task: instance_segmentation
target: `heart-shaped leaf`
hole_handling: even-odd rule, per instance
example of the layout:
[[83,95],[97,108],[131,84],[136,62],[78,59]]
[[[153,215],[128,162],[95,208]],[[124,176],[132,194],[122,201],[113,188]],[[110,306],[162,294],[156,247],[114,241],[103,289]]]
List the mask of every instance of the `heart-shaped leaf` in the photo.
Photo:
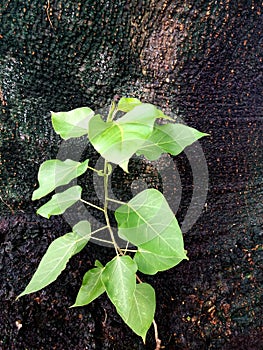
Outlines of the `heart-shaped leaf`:
[[87,169],[89,160],[87,160],[82,163],[78,162],[69,159],[62,161],[57,159],[55,160],[48,160],[41,164],[38,174],[39,188],[33,192],[32,200],[40,199],[41,198],[54,190],[56,187],[68,184],[72,180],[77,177],[83,174]]
[[122,97],[119,102],[118,105],[118,109],[119,111],[128,112],[132,110],[135,107],[142,104],[142,103],[139,99],[135,98],[130,98]]
[[104,122],[99,115],[94,116],[89,123],[89,129],[88,133],[90,141],[94,147],[106,160],[119,165],[127,172],[127,165],[130,158],[141,146],[147,139],[151,135],[155,119],[159,117],[161,112],[157,108],[150,104],[140,104],[127,113],[118,120],[109,122]]
[[145,283],[136,284],[136,288],[132,300],[130,312],[127,314],[121,314],[121,316],[125,322],[137,335],[141,336],[145,344],[146,334],[152,323],[154,318],[155,308],[156,304],[155,297],[155,292],[153,288],[149,284]]
[[76,300],[73,306],[71,307],[87,305],[101,295],[105,290],[105,288],[102,282],[101,278],[103,270],[103,266],[99,265],[98,266],[88,271],[84,276],[82,284],[77,296]]
[[[130,242],[139,247],[134,259],[136,262],[140,271],[153,271],[152,265],[156,256],[162,257],[157,259],[154,267],[156,272],[174,266],[183,259],[187,259],[184,248],[183,237],[179,226],[175,217],[162,193],[154,189],[147,189],[138,194],[126,204],[122,205],[115,211],[115,215],[118,225],[118,233],[121,238]],[[167,258],[170,258],[168,262]]]
[[91,230],[89,222],[85,220],[85,235],[78,233],[78,224],[73,227],[73,232],[68,233],[63,236],[56,239],[51,243],[48,249],[40,262],[38,267],[35,273],[26,288],[18,297],[40,290],[54,281],[55,281],[60,274],[65,268],[67,263],[71,257],[82,249],[86,245],[90,238],[90,234]]
[[[175,217],[162,193],[154,189],[146,189],[138,194],[128,202],[115,210],[115,215],[118,225],[118,233],[121,238],[129,241],[137,246],[150,241],[154,238],[158,237],[166,232],[171,230],[170,228],[174,221]],[[181,233],[179,226],[176,226],[176,232]]]
[[56,133],[60,135],[64,139],[66,140],[70,138],[74,138],[82,136],[87,134],[88,126],[90,119],[94,116],[94,112],[90,108],[86,107],[82,107],[66,112],[60,112],[56,113],[51,111],[52,123],[53,127]]
[[195,129],[182,124],[173,124],[169,123],[164,125],[155,125],[153,131],[151,135],[143,145],[135,152],[139,155],[144,155],[147,159],[151,160],[155,160],[159,158],[162,153],[168,153],[172,155],[177,155],[182,152],[185,148],[204,136],[208,136],[208,134],[202,133]]
[[155,274],[160,271],[164,271],[169,269],[179,264],[183,259],[187,259],[185,252],[183,256],[181,256],[177,254],[173,256],[168,256],[162,255],[157,252],[157,253],[150,250],[147,250],[141,247],[139,247],[134,257],[134,260],[137,264],[139,269],[142,273],[151,275]]
[[81,197],[82,188],[79,186],[73,186],[63,192],[53,195],[50,201],[49,201],[37,210],[37,214],[49,219],[50,215],[59,215],[64,213],[66,209],[67,209],[78,201]]
[[136,276],[137,266],[130,256],[117,256],[108,263],[106,265],[102,273],[102,281],[105,287],[108,296],[111,301],[116,307],[117,311],[120,315],[128,315],[132,306],[133,300],[133,295],[135,291],[136,285]]

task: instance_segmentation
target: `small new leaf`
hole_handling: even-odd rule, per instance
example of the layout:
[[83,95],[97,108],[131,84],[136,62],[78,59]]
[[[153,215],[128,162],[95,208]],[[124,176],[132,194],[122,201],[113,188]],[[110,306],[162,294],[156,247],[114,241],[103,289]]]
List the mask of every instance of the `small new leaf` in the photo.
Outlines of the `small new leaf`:
[[142,104],[142,103],[139,99],[135,98],[130,98],[122,97],[119,102],[118,105],[117,109],[120,111],[127,112],[131,111],[135,107]]
[[66,112],[60,112],[56,113],[51,111],[52,123],[53,127],[56,133],[60,135],[64,139],[66,140],[70,138],[74,138],[82,136],[87,134],[88,126],[90,119],[94,116],[94,112],[90,108],[86,107],[82,107]]
[[65,268],[67,263],[71,257],[82,249],[86,245],[90,238],[90,234],[91,230],[89,222],[85,220],[85,235],[80,234],[76,232],[74,225],[73,232],[65,234],[64,236],[58,238],[51,243],[48,249],[40,262],[38,267],[35,273],[26,288],[17,298],[30,293],[40,290],[54,281],[55,281],[60,274]]
[[66,209],[67,209],[78,201],[81,197],[82,188],[79,186],[73,186],[63,192],[53,195],[50,201],[49,201],[37,210],[37,214],[38,214],[48,219],[52,215],[59,215],[64,213]]
[[87,170],[89,161],[87,160],[82,163],[78,162],[69,159],[62,161],[57,159],[55,160],[47,160],[40,166],[38,174],[39,188],[33,192],[32,200],[40,199],[46,195],[51,192],[57,187],[68,184],[72,180],[77,177],[83,174]]
[[103,271],[103,267],[99,266],[92,269],[87,272],[84,276],[82,284],[77,296],[76,300],[73,306],[71,307],[87,305],[101,295],[105,290],[105,288],[102,282],[101,277]]
[[104,267],[99,260],[95,260],[95,264],[94,265],[99,268],[104,268]]

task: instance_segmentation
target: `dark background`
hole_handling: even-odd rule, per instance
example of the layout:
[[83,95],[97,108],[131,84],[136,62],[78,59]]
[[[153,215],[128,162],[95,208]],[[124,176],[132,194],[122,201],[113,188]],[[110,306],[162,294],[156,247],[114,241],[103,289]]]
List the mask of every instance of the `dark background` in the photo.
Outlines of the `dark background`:
[[[51,129],[50,110],[59,111],[85,106],[95,109],[107,106],[115,94],[136,97],[159,106],[172,114],[176,112],[187,124],[212,135],[201,142],[209,169],[209,191],[204,212],[192,229],[185,234],[185,244],[190,260],[166,272],[143,278],[156,288],[157,300],[156,318],[162,343],[166,349],[263,349],[262,322],[262,247],[263,228],[262,107],[262,1],[113,1],[66,1],[6,0],[1,3],[0,62],[1,135],[0,240],[1,244],[0,261],[1,278],[0,297],[0,349],[81,349],[154,349],[153,329],[149,331],[146,347],[121,320],[104,295],[85,308],[67,309],[74,301],[85,271],[93,265],[95,257],[105,263],[113,254],[112,250],[91,244],[82,252],[71,260],[66,270],[55,283],[41,291],[25,297],[16,302],[15,298],[29,281],[47,247],[53,239],[71,230],[62,218],[42,219],[34,214],[39,204],[31,201],[31,195],[37,184],[37,171],[41,162],[56,156],[60,140]],[[183,195],[177,217],[182,222],[192,195],[191,167],[183,153],[176,160],[183,187]]]

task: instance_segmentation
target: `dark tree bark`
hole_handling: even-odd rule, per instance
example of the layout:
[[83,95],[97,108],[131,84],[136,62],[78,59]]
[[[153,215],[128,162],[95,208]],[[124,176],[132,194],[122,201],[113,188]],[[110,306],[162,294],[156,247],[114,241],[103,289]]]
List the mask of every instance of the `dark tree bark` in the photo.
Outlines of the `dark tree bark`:
[[[67,268],[55,283],[45,289],[16,302],[15,298],[28,282],[50,242],[70,229],[62,219],[43,220],[34,214],[38,204],[32,203],[31,196],[37,182],[37,171],[41,162],[56,156],[60,141],[52,130],[49,111],[69,110],[83,105],[96,109],[108,106],[114,95],[133,96],[158,105],[173,116],[181,119],[188,124],[211,135],[201,141],[209,172],[209,189],[205,206],[199,219],[192,228],[185,233],[185,243],[190,260],[169,271],[144,279],[155,287],[157,295],[157,307],[156,320],[159,325],[159,335],[166,349],[190,349],[259,350],[262,346],[262,276],[260,268],[262,264],[263,210],[262,129],[262,9],[260,1],[158,1],[154,0],[130,1],[38,1],[6,0],[1,3],[0,68],[1,135],[0,240],[1,297],[0,316],[0,349],[154,349],[153,328],[149,332],[146,346],[123,323],[104,295],[85,308],[67,309],[74,301],[84,273],[93,265],[95,257],[104,262],[114,253],[109,249],[93,245],[72,259]],[[188,152],[174,159],[182,181],[182,196],[177,216],[183,224],[193,193],[193,173],[189,153],[199,162],[199,149],[194,144]],[[116,174],[120,188],[128,191],[121,172]]]

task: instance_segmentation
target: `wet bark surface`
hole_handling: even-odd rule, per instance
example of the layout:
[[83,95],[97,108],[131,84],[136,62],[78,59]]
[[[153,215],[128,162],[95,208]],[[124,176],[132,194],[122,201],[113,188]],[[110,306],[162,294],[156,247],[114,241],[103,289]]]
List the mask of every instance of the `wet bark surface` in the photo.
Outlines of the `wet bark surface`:
[[[0,280],[0,350],[75,349],[155,349],[153,329],[149,331],[146,345],[124,324],[104,295],[87,307],[68,309],[74,302],[84,274],[93,265],[96,258],[105,263],[114,255],[112,250],[92,243],[71,260],[58,280],[43,290],[15,301],[16,297],[28,283],[47,247],[55,238],[72,230],[62,218],[42,219],[33,213],[39,205],[31,202],[31,194],[36,185],[38,167],[42,161],[56,156],[59,138],[52,132],[49,110],[66,110],[85,105],[96,109],[109,103],[114,94],[134,96],[156,104],[182,119],[188,124],[210,134],[201,144],[209,169],[209,187],[206,203],[196,224],[184,234],[189,260],[170,270],[153,276],[140,276],[155,288],[157,297],[156,319],[163,345],[167,349],[260,350],[263,344],[262,301],[263,182],[262,65],[262,9],[259,1],[240,2],[180,1],[134,1],[128,5],[124,2],[110,4],[106,1],[48,2],[44,5],[36,1],[16,2],[16,6],[7,0],[2,6],[4,31],[0,38],[1,118],[1,155]],[[186,154],[173,158],[182,182],[182,196],[177,214],[179,222],[183,223],[193,192],[193,176],[190,162]],[[115,171],[120,192],[131,194],[127,180],[121,172]],[[154,170],[147,185],[157,187],[159,181]],[[194,145],[189,152],[196,153],[198,149]]]

